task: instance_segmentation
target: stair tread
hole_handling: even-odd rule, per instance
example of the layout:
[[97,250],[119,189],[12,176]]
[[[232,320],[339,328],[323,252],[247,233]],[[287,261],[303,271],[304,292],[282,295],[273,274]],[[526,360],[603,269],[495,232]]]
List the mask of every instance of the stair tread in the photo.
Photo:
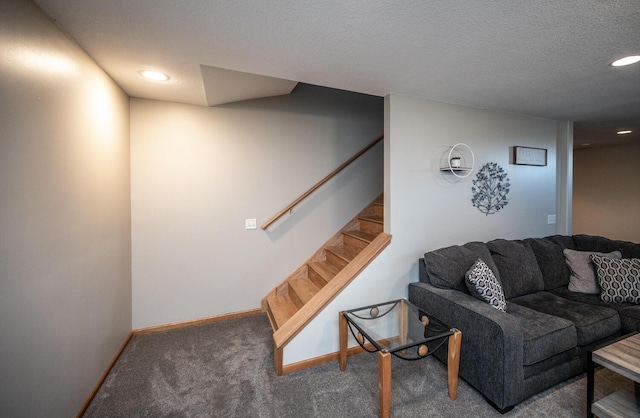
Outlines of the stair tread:
[[309,263],[309,267],[310,267],[321,276],[322,276],[325,281],[328,282],[337,274],[340,272],[340,268],[332,264],[325,261],[319,261],[317,262]]
[[381,223],[382,225],[383,221],[383,217],[379,215],[371,214],[367,214],[365,215],[361,215],[360,214],[359,219],[367,220],[372,222]]
[[267,302],[272,316],[276,324],[277,329],[281,327],[285,322],[295,314],[298,310],[294,303],[288,295],[277,295],[275,296],[271,296],[267,298]]
[[350,231],[346,231],[342,233],[362,240],[370,243],[374,238],[375,240],[376,235],[366,231],[356,230],[352,230]]
[[297,278],[289,280],[289,284],[290,288],[294,291],[302,303],[305,304],[312,298],[317,294],[320,289],[308,278]]
[[[267,313],[274,331],[274,363],[277,375],[282,375],[284,371],[283,362],[284,348],[298,332],[346,286],[347,286],[368,262],[375,257],[389,244],[390,236],[379,236],[383,232],[384,218],[384,200],[381,194],[308,259],[305,264],[297,269],[271,292],[271,296],[261,299],[262,307]],[[340,281],[332,286],[325,286],[337,276]],[[357,259],[363,263],[351,263],[363,250],[365,252]],[[297,316],[284,328],[280,330],[293,316]],[[339,242],[341,245],[326,245]],[[344,267],[345,271],[340,274]]]
[[361,249],[356,249],[351,247],[347,247],[342,245],[336,246],[330,246],[326,247],[326,250],[345,260],[346,261],[350,261],[358,255],[361,251]]

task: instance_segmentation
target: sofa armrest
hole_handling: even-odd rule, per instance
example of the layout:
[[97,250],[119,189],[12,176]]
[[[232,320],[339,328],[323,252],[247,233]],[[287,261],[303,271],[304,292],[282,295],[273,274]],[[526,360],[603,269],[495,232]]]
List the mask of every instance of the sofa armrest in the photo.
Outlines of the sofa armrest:
[[409,284],[409,300],[428,315],[431,315],[452,327],[459,329],[462,333],[459,375],[466,381],[477,389],[500,409],[509,408],[522,400],[524,383],[523,366],[523,330],[510,314],[498,310],[471,296],[455,290],[438,288],[428,283],[418,282]]

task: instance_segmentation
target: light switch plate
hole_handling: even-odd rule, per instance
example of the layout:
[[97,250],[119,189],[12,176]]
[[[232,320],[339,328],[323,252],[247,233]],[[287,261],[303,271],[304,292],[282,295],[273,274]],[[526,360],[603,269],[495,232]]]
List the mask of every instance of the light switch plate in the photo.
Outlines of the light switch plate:
[[555,214],[553,215],[548,215],[548,224],[555,224],[556,222],[556,216]]
[[245,219],[245,229],[248,230],[253,230],[257,229],[256,219]]

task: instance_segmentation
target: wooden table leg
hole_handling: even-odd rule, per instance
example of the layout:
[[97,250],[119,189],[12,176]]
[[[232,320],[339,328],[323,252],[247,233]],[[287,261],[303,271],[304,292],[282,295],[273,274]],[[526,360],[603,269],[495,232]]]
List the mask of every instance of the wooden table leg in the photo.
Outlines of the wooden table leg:
[[347,349],[348,334],[347,325],[348,327],[347,321],[342,312],[339,312],[339,342],[340,346],[339,357],[340,371],[346,371]]
[[455,401],[457,397],[458,378],[460,357],[461,337],[461,331],[457,330],[454,330],[454,334],[449,337],[448,344],[448,390],[450,399]]
[[[404,345],[407,343],[408,329],[408,308],[405,300],[401,300],[399,304],[398,310],[399,332],[399,341],[398,341],[400,345]],[[404,355],[406,354],[406,350],[401,350],[401,354]]]
[[386,352],[378,351],[379,359],[379,398],[380,418],[390,418],[391,394],[391,354]]
[[594,416],[592,412],[592,406],[594,399],[594,364],[592,360],[592,351],[588,351],[587,356],[587,417],[590,418]]

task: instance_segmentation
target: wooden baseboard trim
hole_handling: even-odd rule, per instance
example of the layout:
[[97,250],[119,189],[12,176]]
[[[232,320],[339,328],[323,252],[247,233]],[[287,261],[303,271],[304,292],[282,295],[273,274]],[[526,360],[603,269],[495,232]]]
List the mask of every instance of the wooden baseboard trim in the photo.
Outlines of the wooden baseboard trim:
[[133,336],[133,332],[130,332],[127,337],[125,341],[120,348],[112,360],[109,364],[96,385],[89,395],[87,399],[76,416],[76,418],[79,418],[83,416],[90,403],[103,383],[110,371],[113,367],[118,359]]
[[[286,374],[322,364],[332,361],[339,361],[339,352],[335,352],[313,358],[294,363],[289,364],[282,366],[282,374]],[[365,352],[363,348],[358,345],[347,349],[347,357]],[[376,349],[370,344],[366,344],[367,349],[374,350]]]
[[261,313],[261,309],[259,308],[254,309],[219,315],[192,320],[172,323],[156,326],[137,329],[132,331],[133,335],[138,335],[166,331],[181,328],[212,323],[246,316],[255,315]]

